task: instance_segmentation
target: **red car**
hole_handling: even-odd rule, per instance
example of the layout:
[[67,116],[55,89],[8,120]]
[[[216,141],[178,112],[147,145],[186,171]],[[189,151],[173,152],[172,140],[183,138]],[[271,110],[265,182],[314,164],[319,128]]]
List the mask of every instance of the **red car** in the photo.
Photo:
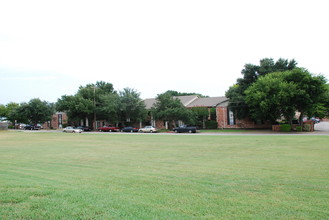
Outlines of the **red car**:
[[97,129],[101,132],[117,132],[121,130],[117,127],[105,126],[101,127],[100,127]]

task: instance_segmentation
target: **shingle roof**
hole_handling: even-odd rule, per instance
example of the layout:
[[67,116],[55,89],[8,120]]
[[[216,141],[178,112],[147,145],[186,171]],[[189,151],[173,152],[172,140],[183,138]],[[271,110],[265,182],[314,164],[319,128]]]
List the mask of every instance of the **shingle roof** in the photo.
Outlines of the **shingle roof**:
[[215,107],[219,104],[228,100],[225,96],[221,96],[223,97],[217,97],[199,98],[197,99],[188,105],[187,107],[191,108],[192,107]]
[[198,96],[194,95],[190,95],[192,96],[175,96],[175,98],[178,98],[185,107],[186,107],[191,103],[198,99]]
[[145,99],[144,101],[146,108],[147,109],[151,109],[156,102],[156,98],[147,98],[149,99]]
[[[219,104],[224,102],[228,100],[225,96],[219,97],[199,98],[198,96],[194,95],[190,96],[176,96],[176,98],[178,98],[184,106],[189,108],[194,107],[215,107]],[[146,106],[146,109],[151,109],[156,102],[156,98],[148,98],[150,99],[145,99],[144,102]]]

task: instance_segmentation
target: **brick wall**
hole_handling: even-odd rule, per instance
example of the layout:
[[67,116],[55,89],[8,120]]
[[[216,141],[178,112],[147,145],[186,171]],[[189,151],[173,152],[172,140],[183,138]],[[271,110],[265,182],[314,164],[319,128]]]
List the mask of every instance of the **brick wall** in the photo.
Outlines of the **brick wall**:
[[271,124],[269,123],[261,124],[257,124],[253,121],[249,119],[245,119],[241,120],[236,119],[234,125],[230,125],[228,120],[228,110],[226,106],[218,106],[216,109],[216,111],[218,127],[219,128],[223,129],[224,128],[259,128],[257,129],[271,128]]
[[43,126],[44,129],[52,129],[50,128],[56,129],[60,128],[59,121],[59,115],[61,114],[62,116],[62,125],[65,124],[67,124],[68,118],[66,113],[65,113],[57,113],[52,115],[52,119],[49,124],[49,122],[44,123]]

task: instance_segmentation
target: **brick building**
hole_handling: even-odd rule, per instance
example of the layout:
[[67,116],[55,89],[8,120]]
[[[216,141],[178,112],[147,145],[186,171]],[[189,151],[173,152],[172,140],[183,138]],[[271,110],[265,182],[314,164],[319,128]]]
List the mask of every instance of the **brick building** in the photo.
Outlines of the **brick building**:
[[47,122],[43,124],[43,128],[46,129],[56,129],[63,128],[63,125],[66,125],[68,121],[68,117],[66,113],[62,112],[56,112],[56,113],[52,115],[52,120]]
[[229,110],[228,106],[229,102],[229,100],[227,99],[217,105],[216,110],[218,128],[224,129],[227,128],[254,128],[258,129],[271,128],[271,123],[267,122],[268,123],[264,123],[261,121],[254,121],[250,119],[244,119],[240,120],[235,118],[233,112]]
[[[259,122],[248,119],[239,120],[235,118],[233,112],[229,110],[228,106],[229,100],[224,96],[220,97],[216,97],[200,98],[195,95],[191,96],[177,96],[176,98],[180,100],[183,105],[187,108],[204,107],[208,108],[209,114],[208,120],[212,119],[211,118],[210,111],[212,109],[216,109],[215,119],[217,122],[217,128],[221,129],[234,128],[259,128],[257,129],[266,128],[271,128],[271,123],[262,123],[260,120]],[[167,122],[153,120],[154,119],[150,113],[148,124],[158,128],[168,128]],[[150,110],[156,102],[156,98],[153,98],[144,100],[146,107],[146,109]]]

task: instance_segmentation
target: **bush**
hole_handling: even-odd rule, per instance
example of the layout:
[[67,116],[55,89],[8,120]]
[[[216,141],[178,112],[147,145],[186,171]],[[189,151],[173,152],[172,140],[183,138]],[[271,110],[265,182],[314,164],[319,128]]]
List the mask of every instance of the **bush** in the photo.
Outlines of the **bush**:
[[217,121],[211,120],[212,121],[207,121],[205,122],[206,128],[207,129],[217,129],[218,127]]
[[304,124],[303,129],[305,131],[310,132],[311,130],[311,125],[309,124]]
[[292,128],[290,124],[281,124],[280,127],[280,131],[287,132],[291,131]]
[[303,131],[303,127],[301,126],[297,126],[296,129],[297,132],[299,132]]

